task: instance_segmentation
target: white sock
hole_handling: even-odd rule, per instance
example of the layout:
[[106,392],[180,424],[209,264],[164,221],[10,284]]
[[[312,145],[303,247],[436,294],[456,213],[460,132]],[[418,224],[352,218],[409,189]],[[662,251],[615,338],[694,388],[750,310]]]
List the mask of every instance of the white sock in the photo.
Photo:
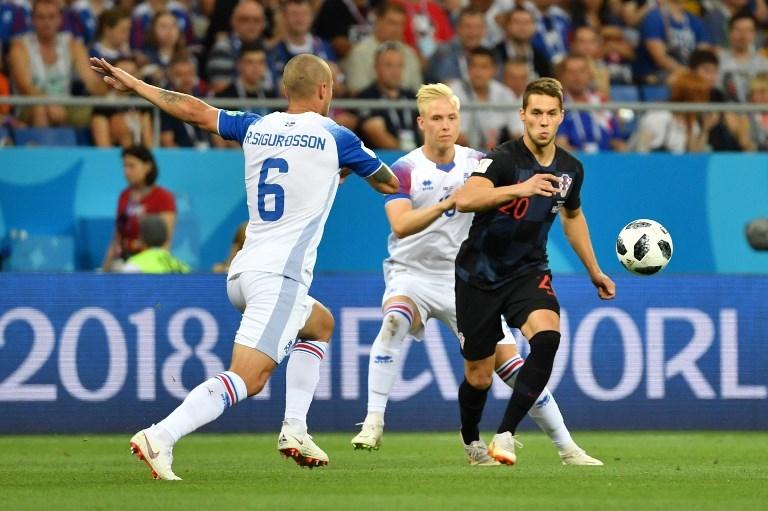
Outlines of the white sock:
[[[549,437],[557,449],[561,451],[574,442],[564,422],[562,415],[554,398],[549,389],[545,387],[538,399],[530,410],[528,414]],[[514,388],[516,377],[525,362],[519,354],[499,366],[496,373],[510,388]]]
[[197,429],[219,417],[227,407],[231,407],[247,397],[246,384],[239,375],[230,371],[225,371],[205,381],[193,389],[179,406],[166,418],[156,425],[162,433],[166,433],[174,445],[179,439]]
[[381,328],[371,348],[369,360],[368,387],[368,413],[380,413],[382,418],[385,411],[389,395],[399,373],[399,357],[404,338],[410,330],[413,318],[413,312],[408,304],[401,302],[396,302],[388,305],[385,310]]
[[286,400],[284,421],[294,433],[300,435],[307,434],[307,415],[320,378],[320,364],[324,357],[328,345],[326,342],[314,341],[300,339],[294,345],[289,358],[286,371]]

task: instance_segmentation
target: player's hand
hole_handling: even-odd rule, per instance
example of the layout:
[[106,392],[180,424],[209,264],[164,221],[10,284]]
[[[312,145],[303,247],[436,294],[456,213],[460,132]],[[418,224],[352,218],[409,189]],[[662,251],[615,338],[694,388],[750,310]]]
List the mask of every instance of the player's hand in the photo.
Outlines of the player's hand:
[[608,276],[601,272],[591,277],[592,282],[597,289],[598,295],[602,300],[609,300],[614,298],[616,294],[616,285]]
[[121,92],[125,92],[133,90],[139,82],[138,79],[125,71],[112,65],[103,58],[90,57],[89,61],[91,69],[97,73],[102,75],[105,82],[111,87]]
[[346,179],[352,172],[351,168],[345,167],[340,169],[340,174],[339,185],[343,184]]
[[443,212],[445,212],[456,208],[456,203],[455,194],[452,194],[439,202],[442,207]]
[[538,174],[535,174],[530,178],[522,183],[522,197],[529,197],[535,195],[540,195],[546,197],[550,197],[561,191],[562,182],[562,178],[549,173],[542,173]]

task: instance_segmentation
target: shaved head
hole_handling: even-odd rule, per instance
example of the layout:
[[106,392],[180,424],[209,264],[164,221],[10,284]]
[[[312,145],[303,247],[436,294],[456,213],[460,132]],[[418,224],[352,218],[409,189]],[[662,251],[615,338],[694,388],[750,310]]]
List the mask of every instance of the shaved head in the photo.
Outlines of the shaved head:
[[300,54],[290,59],[286,65],[283,72],[283,85],[285,93],[289,100],[296,99],[308,99],[315,95],[319,86],[325,83],[330,91],[332,83],[332,73],[330,68],[324,60],[316,56],[309,54]]

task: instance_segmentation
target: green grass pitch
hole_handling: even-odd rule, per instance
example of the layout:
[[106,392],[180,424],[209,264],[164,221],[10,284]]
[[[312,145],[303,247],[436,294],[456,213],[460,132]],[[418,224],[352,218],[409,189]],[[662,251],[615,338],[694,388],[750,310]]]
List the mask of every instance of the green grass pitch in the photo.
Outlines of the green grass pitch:
[[153,481],[146,466],[129,455],[128,435],[0,436],[0,510],[77,510],[92,509],[191,510],[290,509],[313,510],[472,510],[477,509],[534,510],[768,510],[768,433],[716,432],[670,432],[575,433],[575,439],[593,455],[604,460],[606,467],[563,467],[549,441],[540,432],[526,431],[521,437],[525,447],[519,451],[519,464],[514,467],[471,467],[466,464],[457,433],[386,433],[380,452],[353,451],[349,443],[352,433],[318,433],[314,439],[329,453],[331,465],[320,469],[303,469],[277,455],[275,434],[242,435],[193,434],[176,445],[174,469],[183,482]]

